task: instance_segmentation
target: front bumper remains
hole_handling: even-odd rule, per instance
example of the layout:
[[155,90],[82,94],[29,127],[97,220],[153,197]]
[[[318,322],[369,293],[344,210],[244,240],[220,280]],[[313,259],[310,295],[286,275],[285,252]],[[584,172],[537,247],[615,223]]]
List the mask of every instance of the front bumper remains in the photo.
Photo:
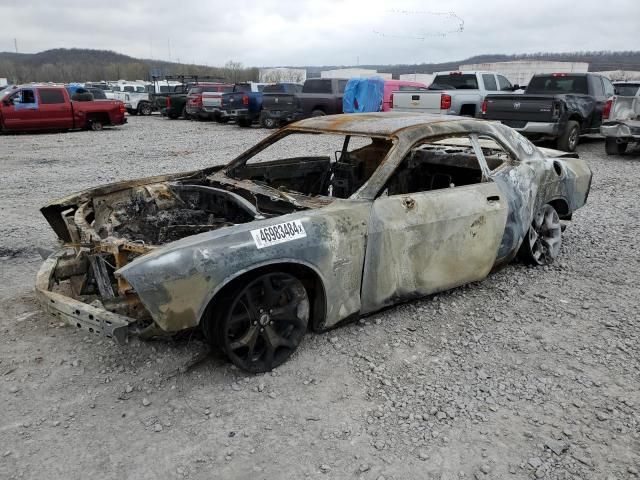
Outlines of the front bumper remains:
[[36,291],[38,299],[46,312],[70,325],[98,335],[110,338],[121,344],[126,342],[128,336],[129,328],[136,320],[126,316],[111,312],[102,308],[94,306],[53,291],[55,283],[54,273],[60,259],[73,255],[73,250],[67,249],[62,249],[48,257],[41,266],[38,272],[36,282]]

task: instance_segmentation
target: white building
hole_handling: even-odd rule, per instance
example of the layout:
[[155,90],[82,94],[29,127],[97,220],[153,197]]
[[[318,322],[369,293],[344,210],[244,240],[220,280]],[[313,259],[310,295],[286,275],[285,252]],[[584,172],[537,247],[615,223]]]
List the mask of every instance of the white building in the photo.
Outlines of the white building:
[[300,69],[280,67],[273,68],[263,68],[259,70],[259,82],[268,83],[303,83],[306,79],[306,69]]
[[327,70],[321,72],[321,78],[343,78],[350,79],[348,78],[367,77],[377,76],[387,80],[392,80],[392,73],[381,73],[375,70],[371,69],[349,68],[345,68],[343,69]]
[[596,72],[603,75],[613,81],[640,81],[640,71],[615,70],[613,71],[608,71]]
[[399,77],[400,80],[416,82],[421,82],[428,86],[433,82],[434,74],[424,73],[416,73],[412,74],[401,74]]
[[474,64],[460,65],[458,70],[469,71],[492,71],[503,74],[514,84],[523,85],[527,85],[534,74],[553,73],[584,73],[588,72],[589,64],[584,62],[564,62],[542,61],[533,61],[524,60],[520,61],[516,61]]

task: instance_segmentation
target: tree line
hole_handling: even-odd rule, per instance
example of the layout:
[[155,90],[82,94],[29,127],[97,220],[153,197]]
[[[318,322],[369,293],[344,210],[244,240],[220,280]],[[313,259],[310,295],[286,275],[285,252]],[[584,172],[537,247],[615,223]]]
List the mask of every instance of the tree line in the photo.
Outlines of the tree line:
[[76,49],[57,49],[33,54],[0,53],[0,77],[7,78],[11,83],[50,82],[61,83],[125,79],[130,80],[150,80],[153,74],[177,76],[182,75],[191,75],[204,76],[232,82],[258,81],[258,68],[245,68],[240,62],[229,61],[222,67],[211,67],[207,66],[138,59],[107,51]]

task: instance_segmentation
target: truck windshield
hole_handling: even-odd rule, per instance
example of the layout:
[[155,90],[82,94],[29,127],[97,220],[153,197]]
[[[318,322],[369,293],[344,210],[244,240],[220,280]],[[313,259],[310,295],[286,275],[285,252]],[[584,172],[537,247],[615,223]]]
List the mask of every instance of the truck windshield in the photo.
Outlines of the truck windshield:
[[588,94],[587,77],[582,75],[550,75],[548,76],[534,76],[531,80],[526,90],[526,94],[536,94],[557,93],[561,94],[565,93],[584,94]]
[[633,96],[637,95],[640,88],[640,83],[638,84],[614,84],[615,90],[617,95],[624,96]]
[[464,74],[453,73],[449,74],[444,74],[436,75],[429,89],[433,90],[456,89],[478,89],[478,82],[475,74]]

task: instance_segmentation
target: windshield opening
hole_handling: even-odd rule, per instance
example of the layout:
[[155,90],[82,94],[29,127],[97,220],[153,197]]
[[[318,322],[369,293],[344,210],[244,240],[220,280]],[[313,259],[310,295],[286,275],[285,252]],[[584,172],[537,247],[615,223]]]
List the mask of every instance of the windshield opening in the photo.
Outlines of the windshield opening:
[[286,132],[283,136],[232,167],[227,173],[231,177],[240,180],[246,180],[281,191],[287,191],[310,196],[322,196],[340,198],[348,198],[364,185],[386,157],[393,146],[393,141],[387,138],[326,133]]

